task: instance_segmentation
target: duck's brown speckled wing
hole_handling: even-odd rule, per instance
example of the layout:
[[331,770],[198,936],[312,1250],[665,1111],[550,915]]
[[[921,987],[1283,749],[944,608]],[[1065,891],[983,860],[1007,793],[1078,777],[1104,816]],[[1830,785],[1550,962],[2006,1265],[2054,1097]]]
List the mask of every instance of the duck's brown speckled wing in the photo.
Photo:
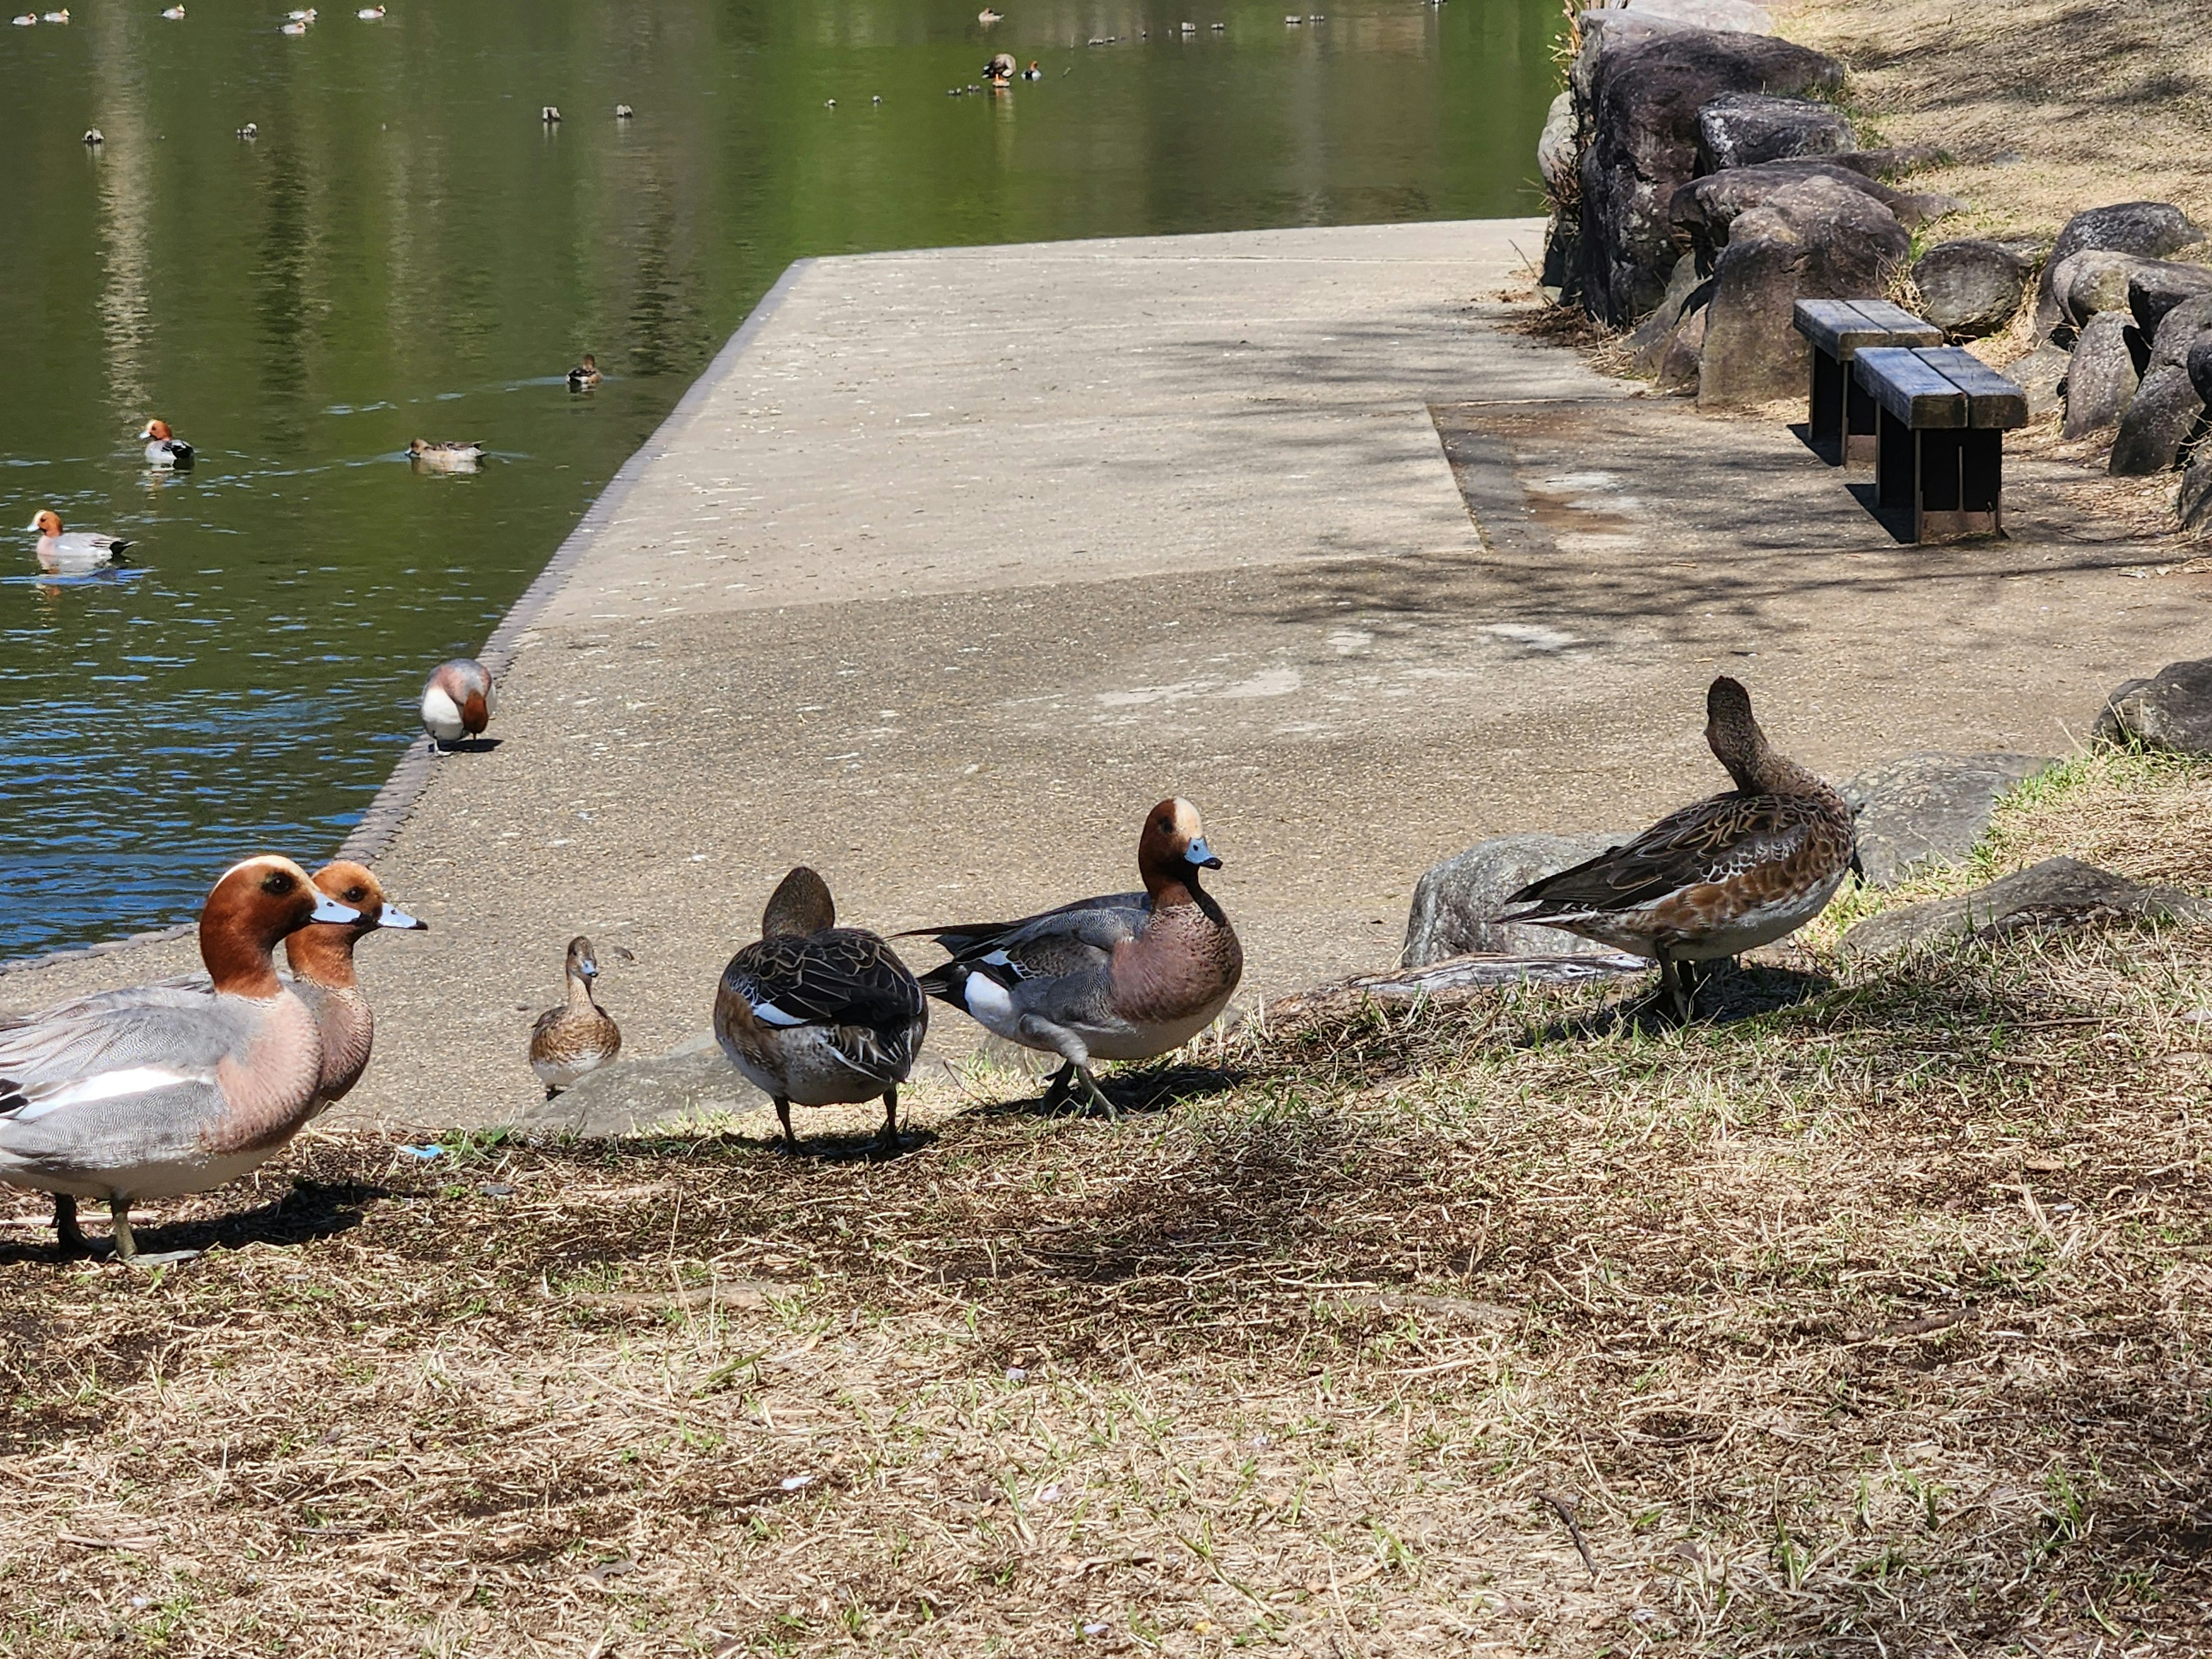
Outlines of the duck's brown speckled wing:
[[866,1074],[890,1083],[903,1079],[914,1062],[927,1024],[927,1001],[915,978],[884,939],[864,929],[830,928],[805,936],[781,935],[757,941],[733,956],[722,977],[723,993],[743,998],[761,1025],[773,1031],[802,1025],[822,1028],[844,1059]]
[[1738,882],[1755,872],[1805,862],[1826,864],[1838,831],[1822,803],[1810,797],[1732,793],[1702,801],[1663,818],[1632,842],[1520,889],[1506,902],[1531,908],[1501,915],[1501,921],[1530,921],[1643,908],[1696,885]]

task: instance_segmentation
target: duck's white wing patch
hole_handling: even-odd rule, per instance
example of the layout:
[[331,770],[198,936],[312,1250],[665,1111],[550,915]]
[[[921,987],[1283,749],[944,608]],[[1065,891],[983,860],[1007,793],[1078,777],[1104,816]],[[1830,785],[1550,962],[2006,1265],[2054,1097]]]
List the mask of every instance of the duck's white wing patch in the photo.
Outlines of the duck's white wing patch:
[[756,1018],[770,1025],[785,1028],[794,1027],[807,1023],[804,1018],[782,1009],[772,1001],[752,1001],[747,999]]
[[965,1012],[996,1035],[1013,1038],[1018,1023],[1010,991],[987,975],[974,972],[966,976],[962,988]]
[[49,1090],[37,1090],[13,1115],[20,1121],[31,1121],[61,1109],[152,1092],[181,1085],[208,1085],[216,1081],[212,1073],[179,1071],[156,1066],[135,1066],[96,1073]]

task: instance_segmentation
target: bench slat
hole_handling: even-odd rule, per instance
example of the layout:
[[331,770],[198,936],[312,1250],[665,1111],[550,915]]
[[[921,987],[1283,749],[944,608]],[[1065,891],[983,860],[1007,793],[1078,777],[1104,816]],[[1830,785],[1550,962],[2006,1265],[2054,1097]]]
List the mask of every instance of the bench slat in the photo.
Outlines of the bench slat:
[[1874,347],[1940,347],[1943,338],[1940,330],[1891,302],[1875,299],[1852,301],[1799,300],[1793,305],[1793,326],[1813,343],[1839,362],[1849,362],[1857,351]]
[[1914,429],[1965,427],[1967,423],[1968,396],[1945,373],[1924,360],[1920,351],[1906,347],[1863,349],[1856,355],[1855,372],[1869,392],[1893,416]]
[[1921,349],[1916,354],[1967,395],[1968,404],[1966,426],[1977,428],[2009,428],[2024,425],[2027,420],[2027,396],[2023,387],[1962,349]]

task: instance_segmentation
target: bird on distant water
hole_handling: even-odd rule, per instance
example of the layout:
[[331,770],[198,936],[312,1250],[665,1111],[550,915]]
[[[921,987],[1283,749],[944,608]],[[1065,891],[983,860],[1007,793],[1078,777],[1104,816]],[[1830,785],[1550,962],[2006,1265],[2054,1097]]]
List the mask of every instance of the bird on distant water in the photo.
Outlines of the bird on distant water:
[[763,914],[761,939],[736,952],[725,969],[715,999],[713,1028],[732,1066],[774,1099],[787,1152],[798,1150],[789,1115],[792,1103],[816,1107],[882,1098],[886,1111],[880,1144],[896,1145],[897,1087],[909,1075],[927,1030],[927,1003],[914,975],[883,939],[867,930],[836,927],[834,902],[824,881],[803,865],[792,870],[774,891]]
[[1003,20],[1003,14],[987,6],[978,13],[978,22],[987,26],[993,25]]
[[442,749],[481,734],[487,728],[493,709],[495,687],[490,672],[474,659],[453,659],[438,665],[427,679],[420,702],[420,719],[435,749]]
[[566,378],[569,387],[574,392],[580,392],[598,385],[602,378],[592,353],[585,353],[579,363],[568,371]]
[[626,103],[618,103],[614,108],[614,116],[619,120],[628,120],[634,118],[635,112],[632,107]]
[[986,65],[984,71],[987,83],[994,88],[1004,88],[1009,85],[1014,77],[1018,68],[1017,60],[1009,53],[1000,52],[994,56]]
[[558,106],[550,106],[541,107],[541,119],[544,124],[549,126],[559,124],[563,119]]
[[157,418],[149,421],[137,436],[145,442],[145,459],[150,466],[159,469],[190,469],[193,464],[196,453],[191,445],[175,438],[167,421]]
[[550,1097],[617,1058],[621,1048],[621,1033],[615,1021],[594,1001],[593,987],[599,970],[591,939],[580,936],[571,940],[565,958],[566,1000],[562,1006],[541,1013],[534,1024],[529,1048],[530,1064]]
[[17,27],[35,27],[39,21],[38,15],[33,12],[14,15],[10,20],[12,25]]
[[243,126],[236,130],[236,137],[241,140],[251,141],[258,138],[258,123],[249,122]]
[[1010,1042],[1060,1057],[1064,1063],[1044,1097],[1049,1109],[1078,1089],[1113,1116],[1091,1070],[1096,1059],[1133,1060],[1154,1058],[1182,1045],[1214,1020],[1242,978],[1243,948],[1220,904],[1200,885],[1200,872],[1219,869],[1194,805],[1178,798],[1162,801],[1147,814],[1137,850],[1145,890],[1085,898],[1018,921],[923,928],[902,936],[932,937],[952,958],[921,978],[921,988]]
[[51,509],[40,511],[27,528],[39,536],[36,555],[41,569],[52,574],[80,574],[126,562],[122,555],[135,544],[129,539],[83,532],[64,533],[62,519]]
[[104,134],[97,127],[88,129],[82,137],[82,143],[88,149],[103,146],[105,143]]
[[182,21],[185,15],[185,9],[181,3],[163,9],[160,15],[163,19],[170,21]]
[[1022,71],[1021,79],[1032,82],[1040,81],[1043,78],[1043,74],[1036,60],[1032,60],[1027,68]]
[[483,444],[473,441],[428,441],[419,437],[410,441],[408,453],[417,470],[469,473],[476,472],[485,452]]
[[1832,786],[1773,749],[1754,718],[1746,688],[1725,675],[1713,681],[1707,694],[1707,742],[1736,787],[1669,814],[1628,844],[1522,887],[1505,902],[1528,908],[1507,911],[1497,919],[1561,928],[1659,963],[1662,994],[1681,1023],[1692,1018],[1699,966],[1783,939],[1818,915],[1858,863],[1852,811]]

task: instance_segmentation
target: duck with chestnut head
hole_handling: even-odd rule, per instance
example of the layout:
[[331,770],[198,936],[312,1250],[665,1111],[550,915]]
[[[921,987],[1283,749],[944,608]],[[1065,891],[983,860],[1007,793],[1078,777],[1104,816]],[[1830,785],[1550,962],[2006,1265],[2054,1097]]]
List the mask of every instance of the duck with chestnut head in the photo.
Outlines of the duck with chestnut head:
[[253,1170],[282,1148],[315,1111],[324,1070],[321,1035],[314,1012],[277,975],[272,957],[276,944],[314,922],[353,926],[361,914],[325,894],[292,860],[264,855],[238,863],[216,882],[199,918],[199,945],[210,986],[149,985],[76,1000],[32,1015],[0,1018],[0,1183],[53,1194],[57,1231],[64,1249],[86,1248],[75,1213],[78,1198],[104,1199],[111,1208],[116,1256],[127,1262],[137,1255],[127,1215],[132,1200],[209,1191]]
[[38,536],[36,556],[41,570],[56,574],[82,574],[126,562],[122,555],[135,544],[129,539],[92,532],[64,531],[62,519],[50,508],[39,512],[27,529]]
[[472,659],[453,659],[438,665],[428,678],[421,699],[420,719],[434,750],[440,751],[484,732],[492,714],[495,690],[491,672],[480,662]]
[[911,930],[937,941],[952,958],[921,978],[923,990],[970,1015],[991,1032],[1023,1046],[1060,1056],[1064,1063],[1045,1097],[1048,1108],[1059,1104],[1075,1089],[1114,1115],[1091,1070],[1096,1060],[1141,1060],[1164,1054],[1194,1037],[1221,1013],[1242,977],[1243,948],[1221,905],[1200,886],[1200,872],[1222,868],[1205,836],[1198,809],[1186,799],[1163,800],[1146,816],[1137,848],[1145,890],[1082,899],[1022,920]]
[[190,444],[177,439],[166,420],[155,418],[149,421],[138,435],[145,443],[145,458],[149,466],[160,469],[188,469],[193,465],[195,452]]
[[312,880],[325,895],[356,915],[351,922],[315,921],[288,936],[284,943],[291,987],[315,1016],[322,1045],[322,1066],[311,1116],[343,1098],[363,1074],[369,1061],[374,1036],[374,1016],[355,970],[356,945],[380,929],[424,931],[428,926],[391,903],[374,873],[357,862],[341,860],[316,870]]

